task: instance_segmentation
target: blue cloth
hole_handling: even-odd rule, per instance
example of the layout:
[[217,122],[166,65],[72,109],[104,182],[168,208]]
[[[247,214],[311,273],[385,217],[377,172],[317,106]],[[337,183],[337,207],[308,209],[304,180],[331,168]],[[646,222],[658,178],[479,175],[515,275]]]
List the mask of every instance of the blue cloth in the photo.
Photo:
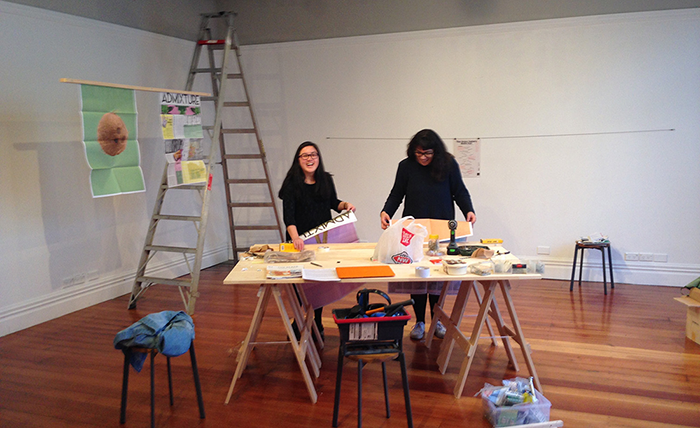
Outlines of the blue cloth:
[[[182,311],[165,311],[157,313],[150,314],[115,335],[114,342],[115,349],[122,349],[125,354],[130,347],[138,347],[156,349],[161,353],[169,357],[179,356],[188,351],[195,336],[193,320],[189,315]],[[146,357],[146,352],[131,353],[130,363],[136,371],[140,372]]]

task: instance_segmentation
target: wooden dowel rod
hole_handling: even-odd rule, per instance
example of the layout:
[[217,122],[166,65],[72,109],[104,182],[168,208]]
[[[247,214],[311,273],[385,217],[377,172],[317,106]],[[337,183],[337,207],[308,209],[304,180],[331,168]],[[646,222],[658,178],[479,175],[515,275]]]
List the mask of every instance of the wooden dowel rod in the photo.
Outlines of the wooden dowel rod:
[[198,92],[190,91],[167,89],[156,88],[128,85],[108,83],[75,79],[67,78],[61,78],[59,82],[66,83],[81,84],[127,89],[152,92],[166,92],[184,94],[204,96],[211,96],[211,93]]

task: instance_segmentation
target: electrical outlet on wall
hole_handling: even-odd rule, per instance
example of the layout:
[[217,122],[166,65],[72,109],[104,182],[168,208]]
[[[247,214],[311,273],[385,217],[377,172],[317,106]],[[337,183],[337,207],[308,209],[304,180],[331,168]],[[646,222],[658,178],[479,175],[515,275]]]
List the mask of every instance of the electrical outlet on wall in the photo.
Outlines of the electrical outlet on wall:
[[639,253],[631,252],[626,252],[624,255],[624,259],[627,261],[638,261],[639,259]]
[[639,260],[642,261],[649,262],[653,261],[654,257],[654,254],[652,253],[639,253]]

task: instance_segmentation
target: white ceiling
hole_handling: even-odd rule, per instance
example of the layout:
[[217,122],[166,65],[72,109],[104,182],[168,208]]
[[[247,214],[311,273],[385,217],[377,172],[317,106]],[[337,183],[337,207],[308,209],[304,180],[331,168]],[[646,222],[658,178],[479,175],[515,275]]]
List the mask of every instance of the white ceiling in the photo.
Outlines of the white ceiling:
[[130,27],[189,40],[196,40],[200,21],[199,14],[223,11],[233,11],[237,13],[236,27],[240,43],[244,45],[411,31],[558,18],[700,7],[700,0],[88,0],[7,0],[13,2]]

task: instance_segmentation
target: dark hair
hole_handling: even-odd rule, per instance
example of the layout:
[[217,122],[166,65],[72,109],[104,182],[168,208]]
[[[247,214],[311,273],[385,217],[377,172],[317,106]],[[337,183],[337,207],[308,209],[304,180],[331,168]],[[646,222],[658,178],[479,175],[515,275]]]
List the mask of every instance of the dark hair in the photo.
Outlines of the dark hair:
[[301,150],[309,146],[314,147],[318,154],[318,166],[314,174],[314,178],[317,184],[316,191],[316,197],[319,199],[326,199],[330,197],[331,189],[331,174],[326,172],[324,168],[321,152],[316,144],[310,141],[306,141],[299,145],[295,153],[291,167],[289,169],[278,194],[279,198],[284,200],[285,196],[293,195],[296,197],[300,197],[305,175],[299,163],[299,158]]
[[415,153],[416,149],[429,150],[433,150],[434,154],[431,163],[427,166],[430,170],[431,175],[436,181],[441,182],[446,178],[449,172],[452,160],[454,156],[448,152],[444,143],[437,133],[430,129],[423,129],[414,135],[408,144],[407,149],[407,154],[408,158],[415,162],[418,162]]

